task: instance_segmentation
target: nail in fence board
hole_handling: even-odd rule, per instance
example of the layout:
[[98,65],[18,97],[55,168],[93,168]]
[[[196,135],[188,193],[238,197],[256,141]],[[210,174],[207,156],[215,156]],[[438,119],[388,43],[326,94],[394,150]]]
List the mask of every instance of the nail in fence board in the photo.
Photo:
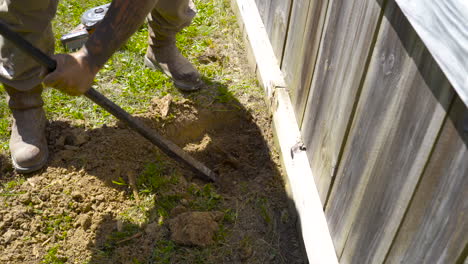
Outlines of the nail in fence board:
[[463,251],[468,245],[468,148],[468,109],[458,97],[456,102],[443,128],[431,158],[416,192],[387,259],[386,263],[463,263]]
[[315,181],[321,197],[322,204],[325,204],[325,200],[330,187],[331,181],[337,167],[340,153],[347,128],[363,74],[365,70],[366,61],[370,55],[372,43],[374,37],[381,12],[380,6],[375,0],[349,1],[333,0],[330,4],[328,16],[310,91],[305,112],[302,129],[302,134],[307,150],[310,163],[314,173]]
[[325,18],[328,0],[306,1],[298,0],[293,2],[293,7],[282,67],[283,74],[285,75],[286,83],[292,95],[292,102],[295,108],[296,116],[300,125],[304,111],[307,98],[308,90],[310,86],[318,48],[319,47],[322,30]]
[[389,2],[384,13],[382,24],[356,112],[326,211],[326,215],[335,247],[341,263],[354,263],[359,264],[372,263],[382,263],[390,247],[420,177],[426,164],[446,114],[446,110],[453,96],[453,91],[445,77],[399,9],[393,2]]

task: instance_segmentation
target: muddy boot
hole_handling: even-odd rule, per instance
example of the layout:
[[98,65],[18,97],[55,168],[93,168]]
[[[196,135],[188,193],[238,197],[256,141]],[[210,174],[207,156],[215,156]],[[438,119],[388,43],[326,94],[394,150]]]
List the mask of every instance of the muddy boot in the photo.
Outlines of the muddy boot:
[[39,170],[46,164],[48,157],[48,149],[45,132],[47,122],[43,108],[43,102],[41,97],[42,85],[40,85],[27,92],[18,91],[5,85],[7,91],[9,96],[7,101],[12,112],[13,120],[10,142],[10,149],[13,165],[17,172],[22,173],[28,173]]
[[165,37],[159,36],[152,40],[150,39],[150,43],[145,58],[145,65],[153,69],[157,69],[162,71],[167,75],[172,78],[175,86],[182,91],[195,91],[201,88],[203,84],[198,71],[194,67],[180,52],[176,46],[175,41],[175,34]]

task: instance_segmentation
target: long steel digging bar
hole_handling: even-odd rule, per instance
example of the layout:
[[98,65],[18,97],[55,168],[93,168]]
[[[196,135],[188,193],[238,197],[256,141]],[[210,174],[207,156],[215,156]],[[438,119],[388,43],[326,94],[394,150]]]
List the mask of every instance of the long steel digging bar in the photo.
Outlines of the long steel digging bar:
[[[182,149],[172,142],[164,138],[160,135],[146,126],[103,95],[91,87],[84,95],[120,120],[126,123],[126,124],[159,148],[167,155],[177,161],[187,166],[199,176],[206,180],[216,181],[217,175],[207,167],[183,151]],[[18,34],[9,29],[7,25],[0,21],[0,34],[13,43],[24,52],[28,54],[40,64],[46,67],[51,72],[56,69],[56,62],[47,55],[27,41]]]

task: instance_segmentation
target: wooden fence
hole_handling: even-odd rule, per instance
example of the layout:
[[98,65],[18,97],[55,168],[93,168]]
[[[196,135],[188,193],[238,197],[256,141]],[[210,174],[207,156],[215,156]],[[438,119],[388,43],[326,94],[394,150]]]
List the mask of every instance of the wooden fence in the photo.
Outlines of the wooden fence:
[[394,0],[255,0],[289,90],[296,115],[335,248],[340,263],[466,263],[468,250],[468,111]]

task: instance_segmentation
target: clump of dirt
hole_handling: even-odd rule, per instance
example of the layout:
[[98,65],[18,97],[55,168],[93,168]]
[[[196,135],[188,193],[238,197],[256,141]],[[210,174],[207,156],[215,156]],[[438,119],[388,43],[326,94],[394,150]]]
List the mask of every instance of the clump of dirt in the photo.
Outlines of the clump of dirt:
[[223,212],[188,212],[180,214],[170,221],[169,225],[171,232],[171,239],[177,244],[189,246],[206,246],[214,244],[214,239],[215,232],[217,232],[219,228],[218,222],[223,219]]

